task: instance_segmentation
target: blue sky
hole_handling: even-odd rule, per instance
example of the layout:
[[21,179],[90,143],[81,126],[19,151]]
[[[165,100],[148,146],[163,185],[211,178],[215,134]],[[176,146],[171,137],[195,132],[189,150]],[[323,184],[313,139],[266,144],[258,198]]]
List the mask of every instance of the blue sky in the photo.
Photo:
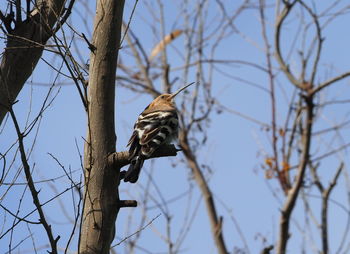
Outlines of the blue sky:
[[[284,198],[275,179],[267,180],[261,167],[266,157],[271,155],[270,134],[259,125],[228,111],[221,114],[212,113],[210,123],[204,126],[208,136],[207,142],[197,147],[196,152],[200,162],[210,167],[211,171],[204,170],[215,198],[219,215],[224,217],[224,234],[227,246],[231,252],[235,246],[243,249],[244,245],[235,225],[237,221],[252,254],[257,253],[263,248],[262,237],[266,238],[266,245],[275,243],[278,231],[280,201]],[[117,237],[121,239],[138,231],[144,210],[146,214],[145,224],[161,214],[152,224],[143,230],[137,245],[154,253],[167,253],[167,245],[162,238],[166,233],[166,211],[171,217],[171,234],[175,239],[183,227],[183,220],[192,222],[190,231],[180,249],[185,253],[217,253],[212,239],[204,203],[181,154],[175,158],[163,158],[146,162],[139,182],[135,185],[121,183],[120,190],[122,199],[132,198],[139,201],[139,207],[120,210],[117,223]],[[45,112],[39,124],[25,140],[25,146],[29,151],[35,138],[36,129],[40,128],[29,161],[34,170],[33,175],[37,181],[61,176],[65,174],[48,153],[53,154],[67,169],[71,167],[73,178],[78,182],[82,175],[79,155],[83,150],[83,138],[86,132],[86,116],[75,86],[64,77],[58,76],[56,82],[64,85],[55,85],[49,97],[54,100]],[[220,66],[214,73],[212,94],[223,106],[268,124],[271,118],[269,94],[241,80],[246,80],[268,90],[268,78],[266,74],[251,67],[237,64]],[[223,60],[231,59],[247,61],[266,66],[258,9],[252,8],[243,12],[234,23],[241,33],[234,33],[220,42],[215,58]],[[324,28],[324,48],[316,81],[320,82],[349,70],[349,34],[345,32],[350,20],[349,14],[343,14]],[[21,126],[25,126],[28,114],[30,120],[36,115],[57,75],[42,60],[23,89],[14,108]],[[124,150],[131,133],[134,122],[139,114],[152,99],[150,95],[136,94],[116,84],[116,118],[117,150]],[[77,193],[68,191],[57,200],[45,205],[46,214],[52,224],[54,235],[61,235],[59,246],[64,249],[73,225],[65,214],[73,217],[73,206],[78,206],[71,197]],[[313,243],[320,247],[319,233],[312,225],[313,239],[304,236],[301,229],[308,230],[308,223],[312,224],[310,214],[305,214],[302,200],[298,200],[291,225],[292,237],[288,246],[291,254],[305,245],[308,253],[313,253]],[[141,40],[148,54],[161,37],[154,34],[152,15],[158,15],[156,2],[147,2],[156,10],[153,14],[144,2],[140,0],[131,23],[131,29]],[[1,204],[15,212],[21,201],[20,215],[24,216],[34,208],[28,191],[20,201],[25,185],[14,185],[4,197],[7,186],[1,185],[0,190]],[[337,104],[317,112],[316,131],[328,128],[349,118],[348,104]],[[335,253],[346,226],[347,214],[340,205],[332,203],[330,207],[330,244]],[[279,71],[276,80],[278,126],[283,126],[288,108],[288,101],[295,90]],[[335,135],[315,136],[312,155],[319,156],[329,149],[333,149],[349,142],[348,124]],[[32,232],[24,223],[14,229],[13,246],[32,233],[39,253],[46,253],[46,236],[41,227],[30,226]],[[91,35],[93,16],[82,7],[82,2],[78,1],[70,21],[75,28],[87,35]],[[302,44],[302,34],[298,30],[297,16],[301,13],[296,9],[294,19],[290,18],[283,30],[282,45],[283,50],[289,49],[297,35],[296,44],[298,49]],[[165,30],[166,34],[184,25],[177,1],[163,3],[166,19]],[[42,202],[70,187],[70,183],[64,177],[54,181],[37,184]],[[345,149],[343,152],[325,159],[320,166],[322,180],[327,184],[341,160],[349,164],[349,157]],[[319,102],[349,99],[349,80],[335,84],[333,88],[324,90],[318,98]],[[331,198],[349,210],[347,195],[347,166]],[[169,63],[173,68],[184,65],[178,52],[184,49],[184,37],[180,36],[167,50]],[[12,124],[9,118],[0,135],[0,152],[4,152],[16,139]],[[215,3],[209,3],[206,26],[208,35],[213,32],[220,13]],[[315,213],[315,217],[319,219],[320,194],[313,188],[305,190]],[[274,7],[266,11],[268,36],[273,46]],[[13,222],[13,218],[2,210],[0,215],[1,235]],[[11,182],[20,168],[20,160],[17,156],[4,182]],[[32,253],[32,242],[29,238],[20,244],[14,253]],[[292,70],[298,73],[300,62],[297,52],[292,51],[288,59]],[[126,48],[120,50],[121,60],[136,69],[134,61],[130,57]],[[89,53],[87,47],[81,39],[75,38],[84,60],[88,60]],[[56,66],[61,65],[61,59],[46,52],[42,57]],[[157,187],[151,183],[148,204],[142,205],[150,174]],[[11,235],[7,234],[0,242],[0,253],[6,253]],[[124,19],[128,20],[134,2],[127,1]],[[229,14],[240,5],[236,2],[224,4]],[[313,6],[319,14],[329,6],[318,2]],[[172,72],[171,78],[179,77],[176,88],[182,86],[181,72]],[[115,248],[118,253],[128,253],[123,243]],[[155,205],[179,196],[182,197],[160,207]],[[189,83],[196,80],[195,72],[191,71],[188,78]],[[15,146],[9,154],[7,161],[11,161],[16,151]],[[69,249],[75,252],[77,238],[75,238]],[[23,171],[15,182],[25,182]],[[28,218],[35,221],[39,218],[35,213]],[[139,248],[134,253],[148,253]],[[191,189],[191,195],[180,196]],[[304,12],[306,23],[311,19]],[[342,8],[340,3],[332,13]],[[329,15],[321,19],[323,25]],[[69,29],[65,27],[66,34],[70,35]],[[161,88],[161,81],[154,84]],[[1,38],[1,49],[5,46]],[[276,199],[271,190],[276,191]],[[121,240],[116,239],[114,245]]]

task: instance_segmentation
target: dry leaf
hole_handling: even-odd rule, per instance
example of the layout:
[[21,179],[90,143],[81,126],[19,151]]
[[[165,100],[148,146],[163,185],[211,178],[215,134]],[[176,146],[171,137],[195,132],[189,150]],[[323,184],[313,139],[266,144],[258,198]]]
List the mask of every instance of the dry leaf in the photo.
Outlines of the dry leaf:
[[288,171],[290,168],[290,166],[288,162],[283,161],[282,164],[282,170],[284,171]]
[[279,130],[279,134],[282,138],[283,137],[285,136],[285,132],[284,129],[280,128]]
[[265,158],[265,164],[269,166],[271,169],[273,166],[274,158],[272,157],[269,157]]

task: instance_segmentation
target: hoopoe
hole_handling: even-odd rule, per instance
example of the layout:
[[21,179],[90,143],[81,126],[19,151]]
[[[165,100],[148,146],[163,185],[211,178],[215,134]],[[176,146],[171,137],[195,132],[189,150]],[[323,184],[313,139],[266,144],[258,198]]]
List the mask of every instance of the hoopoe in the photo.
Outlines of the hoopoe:
[[145,159],[150,157],[153,153],[155,151],[164,144],[169,144],[178,137],[178,114],[173,100],[175,96],[194,83],[192,83],[181,88],[173,94],[163,94],[159,96],[151,102],[139,116],[134,126],[134,130],[127,146],[130,146],[129,153],[130,166],[124,177],[124,182],[128,182],[135,183],[138,179],[142,167]]

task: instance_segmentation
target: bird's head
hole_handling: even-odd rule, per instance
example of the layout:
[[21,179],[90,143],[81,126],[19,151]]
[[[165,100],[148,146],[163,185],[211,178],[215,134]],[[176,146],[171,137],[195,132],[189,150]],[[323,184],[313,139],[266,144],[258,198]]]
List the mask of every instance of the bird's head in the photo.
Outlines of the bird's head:
[[174,103],[173,99],[174,99],[175,95],[176,96],[182,91],[193,84],[195,83],[193,82],[181,88],[175,92],[171,94],[162,94],[160,95],[152,102],[150,106],[156,106],[154,105],[164,104],[173,105]]

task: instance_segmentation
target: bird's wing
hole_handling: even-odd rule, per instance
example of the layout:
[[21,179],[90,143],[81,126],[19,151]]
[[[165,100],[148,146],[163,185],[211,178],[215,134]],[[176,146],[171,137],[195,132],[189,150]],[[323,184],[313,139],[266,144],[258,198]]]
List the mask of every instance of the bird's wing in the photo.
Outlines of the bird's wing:
[[137,155],[135,154],[138,154],[140,150],[139,140],[138,135],[136,131],[134,131],[129,141],[127,146],[130,146],[129,151],[129,159],[131,159]]
[[144,131],[142,136],[140,140],[140,145],[145,145],[147,144],[156,137],[159,133],[160,129],[161,129],[159,125],[158,126],[158,127],[147,129]]
[[139,117],[134,127],[136,134],[134,133],[129,142],[131,144],[130,149],[131,153],[136,155],[140,150],[142,155],[148,157],[166,141],[177,129],[177,114],[175,110],[154,110],[150,112],[143,112]]
[[133,143],[134,143],[135,140],[136,142],[135,138],[136,140],[138,135],[136,131],[134,131],[128,142],[127,147],[131,145]]

